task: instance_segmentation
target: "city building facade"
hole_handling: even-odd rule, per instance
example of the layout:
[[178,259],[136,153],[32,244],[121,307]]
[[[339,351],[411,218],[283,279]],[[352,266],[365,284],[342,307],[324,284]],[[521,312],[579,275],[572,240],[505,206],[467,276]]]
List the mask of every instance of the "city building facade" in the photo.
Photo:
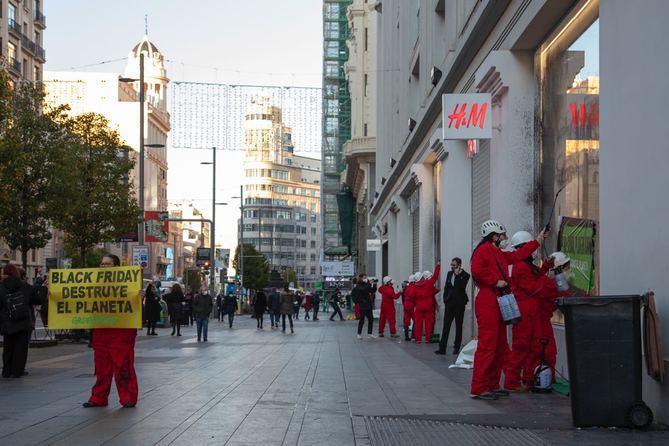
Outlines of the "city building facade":
[[376,256],[381,255],[376,244],[371,245],[368,250],[368,240],[376,240],[377,236],[372,231],[373,223],[370,211],[371,200],[374,196],[376,184],[376,59],[376,18],[373,4],[363,0],[355,0],[348,8],[347,16],[349,21],[350,36],[348,41],[349,57],[345,65],[346,75],[351,96],[351,139],[344,143],[343,152],[346,168],[341,178],[351,192],[355,204],[352,219],[353,235],[351,252],[354,262],[354,272],[366,272],[369,276],[376,276]]
[[[663,100],[669,93],[662,77],[668,62],[658,56],[665,40],[663,18],[669,16],[669,3],[658,0],[643,2],[580,0],[561,1],[479,0],[385,0],[374,3],[377,23],[377,119],[376,190],[371,210],[383,247],[376,261],[379,273],[404,280],[414,271],[432,270],[437,262],[444,264],[459,256],[467,270],[472,251],[480,239],[480,224],[491,217],[503,223],[511,234],[522,229],[536,233],[550,222],[552,231],[542,255],[586,245],[586,252],[568,252],[573,258],[572,269],[579,269],[570,282],[575,292],[594,295],[637,294],[649,289],[661,292],[669,287],[669,278],[660,266],[669,244],[661,235],[661,224],[669,215],[664,191],[669,190],[669,180],[665,173],[669,155],[657,142],[667,140],[666,126],[661,123]],[[490,106],[491,138],[467,140],[444,139],[444,130],[475,125],[478,113],[459,107],[443,109],[443,94],[485,93]],[[645,378],[643,399],[651,405],[660,423],[669,421],[669,386]],[[567,375],[564,327],[557,313],[553,321],[559,350],[558,372]],[[470,303],[466,318],[466,336],[476,337],[476,322]],[[663,295],[658,306],[661,317],[669,318],[669,308]],[[579,241],[559,230],[578,226]],[[652,86],[654,92],[645,95],[641,86]],[[630,67],[644,67],[631,76]],[[663,332],[663,342],[669,344],[669,333]]]
[[306,288],[313,288],[319,280],[320,224],[320,160],[295,155],[292,140],[292,129],[283,124],[281,108],[274,105],[267,96],[254,96],[245,113],[245,139],[243,238],[244,244],[252,245],[267,257],[271,270],[284,272],[290,269],[296,272],[298,284]]
[[[68,104],[72,116],[88,112],[95,112],[103,115],[110,121],[110,126],[118,131],[124,143],[133,148],[131,155],[135,160],[135,167],[131,176],[135,191],[139,194],[139,106],[139,82],[123,82],[119,75],[114,73],[70,72],[45,72],[44,83],[48,102],[55,105]],[[145,147],[144,188],[145,211],[167,211],[167,139],[170,128],[170,117],[167,111],[167,87],[169,80],[166,76],[163,55],[145,35],[143,40],[130,51],[125,76],[132,79],[139,79],[139,54],[144,53],[145,103],[143,112],[145,122],[144,141],[145,145],[155,145],[163,147]],[[150,247],[150,265],[148,271],[153,276],[164,278],[171,260],[167,257],[168,240],[164,242],[155,242],[147,243]],[[136,243],[130,242],[125,245],[122,259],[126,262],[131,261],[132,247]]]
[[43,0],[0,0],[0,55],[10,77],[14,81],[24,80],[33,81],[42,81],[43,65],[46,60],[43,44],[46,25],[46,18],[43,13]]

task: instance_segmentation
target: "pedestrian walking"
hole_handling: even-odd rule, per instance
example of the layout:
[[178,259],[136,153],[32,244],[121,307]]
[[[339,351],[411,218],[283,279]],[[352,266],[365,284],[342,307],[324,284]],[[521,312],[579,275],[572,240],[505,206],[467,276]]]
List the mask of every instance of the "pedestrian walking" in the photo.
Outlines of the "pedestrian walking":
[[341,310],[339,306],[340,294],[339,290],[335,290],[334,292],[330,294],[330,297],[328,301],[331,306],[333,307],[334,311],[330,318],[330,321],[333,321],[335,316],[339,314],[340,321],[344,320]]
[[446,352],[451,325],[455,320],[456,332],[453,350],[453,354],[458,354],[461,347],[464,316],[466,306],[468,302],[467,289],[466,291],[470,276],[462,267],[462,261],[459,257],[455,257],[451,261],[450,265],[451,269],[447,274],[443,295],[444,309],[444,317],[441,337],[440,338],[439,349],[434,353],[444,355]]
[[366,318],[368,322],[368,338],[377,338],[373,333],[373,318],[371,298],[370,296],[375,292],[374,287],[370,284],[366,274],[361,273],[352,291],[352,297],[354,302],[358,305],[360,313],[360,317],[357,330],[357,338],[362,340],[362,332]]
[[195,294],[189,285],[185,298],[184,313],[185,325],[189,325],[192,326],[194,322],[194,316],[193,305]]
[[286,327],[286,318],[288,318],[290,326],[291,334],[294,333],[292,316],[294,311],[295,296],[290,290],[288,286],[286,286],[281,294],[281,305],[282,327],[282,332],[285,333]]
[[193,303],[193,311],[196,323],[197,331],[197,341],[207,342],[208,328],[208,321],[213,308],[213,299],[209,292],[209,290],[203,286],[199,293],[195,297]]
[[228,316],[229,328],[233,327],[235,313],[238,309],[238,305],[236,297],[232,294],[228,294],[225,298],[223,303],[225,312]]
[[321,297],[319,292],[318,291],[314,291],[311,295],[311,299],[313,308],[313,320],[315,321],[319,321],[318,317],[319,309],[321,302]]
[[161,310],[160,299],[153,284],[151,283],[146,286],[144,301],[144,313],[147,326],[147,335],[157,335],[156,330],[155,332],[157,322],[160,320],[160,314]]
[[390,335],[393,338],[399,337],[396,333],[396,321],[395,300],[401,296],[402,292],[395,292],[392,279],[389,275],[383,278],[383,283],[379,290],[382,297],[381,309],[379,321],[379,337],[383,337],[386,323],[387,321],[389,323]]
[[276,288],[272,288],[268,298],[268,309],[270,314],[270,318],[272,329],[278,328],[279,322],[280,321],[281,297]]
[[303,301],[303,306],[305,315],[304,318],[306,320],[310,320],[310,313],[313,307],[311,296],[307,295],[305,295]]
[[262,290],[258,290],[256,294],[254,301],[254,309],[255,317],[257,321],[257,329],[263,330],[263,326],[264,314],[267,309],[267,298],[265,294]]
[[19,378],[27,374],[25,367],[27,360],[30,336],[34,326],[34,320],[32,314],[32,305],[42,305],[46,304],[45,294],[40,287],[32,286],[20,280],[20,275],[16,266],[9,264],[0,269],[0,332],[3,336],[3,360],[2,377],[7,378]]
[[[92,389],[91,394],[87,402],[83,403],[83,407],[87,408],[107,406],[109,394],[111,389],[112,377],[116,384],[120,404],[125,408],[132,408],[136,406],[138,397],[138,384],[134,364],[134,352],[137,330],[124,328],[104,328],[95,330],[93,340],[94,357],[96,381]],[[117,255],[107,254],[101,259],[100,268],[120,266],[120,260]]]
[[433,334],[436,308],[435,303],[435,295],[440,291],[434,286],[438,279],[440,271],[440,263],[437,263],[434,272],[426,271],[422,273],[421,280],[416,283],[415,288],[414,332],[414,341],[419,345],[422,341],[422,336],[425,332],[425,342],[430,343]]
[[303,302],[303,297],[302,295],[298,293],[294,293],[293,296],[294,299],[293,304],[293,315],[295,320],[299,320],[299,312]]
[[496,400],[501,396],[508,396],[508,391],[499,388],[502,369],[509,351],[506,326],[502,318],[497,298],[510,289],[511,280],[508,276],[508,264],[528,257],[538,248],[545,237],[543,229],[536,240],[531,241],[515,252],[501,252],[500,247],[507,238],[505,227],[495,220],[488,220],[481,225],[482,240],[473,251],[471,261],[471,274],[478,288],[474,303],[478,329],[478,341],[474,359],[474,367],[471,384],[470,396],[475,399]]
[[223,303],[224,297],[223,291],[222,290],[217,294],[216,301],[216,310],[218,321],[221,322],[223,321],[224,313]]
[[164,299],[168,307],[168,312],[172,329],[172,335],[182,336],[180,332],[183,315],[183,309],[185,301],[181,286],[178,284],[174,284],[171,289],[172,292],[165,294]]

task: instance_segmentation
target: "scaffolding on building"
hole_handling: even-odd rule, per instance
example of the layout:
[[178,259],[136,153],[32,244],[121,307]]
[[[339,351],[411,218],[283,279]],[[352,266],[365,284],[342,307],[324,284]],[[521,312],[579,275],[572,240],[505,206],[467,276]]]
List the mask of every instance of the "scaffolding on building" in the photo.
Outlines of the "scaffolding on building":
[[349,27],[347,15],[347,7],[352,4],[352,0],[324,0],[323,19],[323,92],[322,195],[321,199],[324,255],[341,252],[342,240],[337,196],[341,188],[341,174],[345,168],[345,162],[343,154],[343,145],[351,137],[351,102],[344,66],[349,57],[347,42],[349,35]]

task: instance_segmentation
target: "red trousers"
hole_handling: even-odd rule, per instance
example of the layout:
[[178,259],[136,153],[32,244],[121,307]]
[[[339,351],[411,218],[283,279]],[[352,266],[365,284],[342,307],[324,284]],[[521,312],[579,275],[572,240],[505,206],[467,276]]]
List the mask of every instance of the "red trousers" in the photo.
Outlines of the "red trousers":
[[133,329],[95,329],[93,343],[96,381],[92,389],[89,402],[101,405],[107,405],[113,377],[115,381],[121,404],[136,404],[138,396],[138,387],[137,378],[134,367],[134,349],[137,330]]
[[354,313],[356,320],[359,320],[361,316],[361,314],[360,309],[358,304],[356,303],[354,306]]
[[425,302],[417,302],[415,307],[414,316],[414,338],[417,343],[422,341],[423,330],[425,333],[425,339],[428,344],[431,340],[435,322],[435,318],[433,302],[429,301]]
[[478,341],[474,359],[474,366],[471,385],[471,395],[478,395],[499,389],[501,374],[505,359],[509,351],[506,335],[506,326],[502,319],[495,293],[489,288],[482,288],[476,296],[474,305],[478,328]]
[[504,372],[505,380],[505,388],[510,389],[516,389],[520,387],[522,373],[522,381],[526,386],[531,387],[533,381],[534,369],[531,365],[530,360],[531,352],[533,348],[535,340],[535,328],[537,316],[537,306],[538,302],[537,298],[527,298],[518,301],[520,311],[522,319],[512,327],[512,347],[505,362]]
[[385,329],[386,321],[389,323],[390,328],[390,332],[392,335],[396,334],[396,312],[394,304],[391,302],[389,303],[382,303],[381,308],[379,322],[379,334],[383,334]]
[[414,310],[413,306],[405,306],[407,305],[403,306],[403,326],[405,327],[409,327],[414,316]]
[[[551,319],[553,315],[555,308],[553,303],[548,304],[540,301],[538,307],[537,316],[534,326],[534,336],[528,362],[533,374],[534,369],[539,365],[541,361],[542,351],[547,364],[551,367],[553,374],[553,382],[555,379],[555,368],[557,356],[557,349]],[[544,347],[541,343],[542,339],[548,340],[548,344]]]

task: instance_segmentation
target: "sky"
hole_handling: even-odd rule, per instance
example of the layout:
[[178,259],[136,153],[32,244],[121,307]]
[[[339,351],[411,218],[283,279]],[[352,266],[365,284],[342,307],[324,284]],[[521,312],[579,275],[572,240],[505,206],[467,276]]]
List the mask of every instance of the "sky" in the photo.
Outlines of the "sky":
[[[130,49],[143,38],[145,30],[145,15],[150,40],[160,49],[166,61],[167,76],[173,81],[213,82],[236,84],[321,87],[322,62],[322,0],[195,0],[191,1],[161,0],[118,0],[113,2],[84,0],[45,0],[44,7],[48,27],[43,37],[47,56],[46,71],[88,71],[123,72]],[[168,201],[192,199],[207,219],[211,217],[211,167],[198,164],[211,159],[211,152],[202,150],[170,149],[168,144]],[[225,248],[235,248],[237,241],[236,220],[239,216],[238,200],[230,197],[238,195],[242,177],[242,152],[217,152],[217,201],[231,203],[217,209],[217,242]]]

